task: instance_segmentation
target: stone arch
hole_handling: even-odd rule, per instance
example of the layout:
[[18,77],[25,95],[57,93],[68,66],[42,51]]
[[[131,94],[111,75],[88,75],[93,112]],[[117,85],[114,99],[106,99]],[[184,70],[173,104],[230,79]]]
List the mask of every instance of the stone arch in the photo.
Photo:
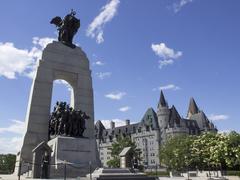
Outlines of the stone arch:
[[[91,139],[94,139],[94,119],[93,100],[93,96],[91,72],[89,68],[89,62],[87,57],[85,53],[78,47],[73,49],[66,46],[59,42],[54,42],[47,45],[42,54],[42,58],[39,62],[35,76],[33,82],[31,89],[29,100],[27,113],[25,122],[26,124],[26,132],[24,137],[23,144],[21,150],[20,157],[25,161],[32,161],[32,151],[37,145],[43,141],[48,141],[48,133],[49,111],[51,107],[51,101],[53,85],[53,81],[57,79],[62,79],[68,82],[72,86],[73,90],[72,98],[74,99],[73,108],[80,109],[85,112],[90,116],[90,120],[86,121],[86,129],[84,133],[84,136]],[[21,171],[24,172],[24,169]]]

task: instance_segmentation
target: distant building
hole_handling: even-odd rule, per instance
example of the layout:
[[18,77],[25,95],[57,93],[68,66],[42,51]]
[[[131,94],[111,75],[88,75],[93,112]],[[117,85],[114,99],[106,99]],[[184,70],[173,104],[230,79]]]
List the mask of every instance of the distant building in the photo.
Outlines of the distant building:
[[168,137],[183,134],[198,135],[203,132],[210,131],[217,132],[217,130],[213,123],[209,121],[207,117],[204,112],[199,109],[194,99],[192,97],[190,100],[188,112],[186,118],[182,118],[176,110],[175,106],[169,107],[167,102],[162,91],[161,92],[156,114],[153,108],[148,108],[143,117],[139,123],[130,124],[130,120],[126,120],[125,126],[115,127],[115,123],[111,121],[110,129],[106,129],[100,120],[96,122],[95,127],[95,132],[97,144],[99,152],[99,156],[103,167],[107,167],[107,163],[111,158],[111,150],[109,149],[116,140],[120,136],[124,137],[129,136],[133,142],[134,141],[137,146],[141,151],[142,165],[149,167],[156,167],[156,165],[159,165],[159,149],[161,144],[165,142]]

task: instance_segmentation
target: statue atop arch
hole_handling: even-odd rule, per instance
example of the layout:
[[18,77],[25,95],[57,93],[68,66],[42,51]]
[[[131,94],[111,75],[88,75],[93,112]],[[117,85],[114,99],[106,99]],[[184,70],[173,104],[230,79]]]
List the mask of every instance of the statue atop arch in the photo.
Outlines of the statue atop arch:
[[50,22],[51,24],[55,24],[58,28],[57,30],[59,31],[58,37],[58,41],[59,41],[68,46],[72,48],[74,48],[76,47],[72,42],[74,36],[77,32],[80,27],[80,20],[75,17],[76,13],[73,9],[72,9],[70,13],[66,15],[62,20],[61,17],[57,16],[53,18]]

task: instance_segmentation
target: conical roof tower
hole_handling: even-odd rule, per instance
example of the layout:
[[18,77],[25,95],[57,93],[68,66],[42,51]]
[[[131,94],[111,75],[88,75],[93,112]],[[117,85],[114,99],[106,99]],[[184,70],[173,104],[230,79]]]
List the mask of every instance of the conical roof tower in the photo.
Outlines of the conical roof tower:
[[161,107],[167,107],[168,105],[166,101],[162,90],[161,89],[159,103],[158,104],[158,108]]
[[199,113],[199,109],[193,97],[190,99],[190,100],[187,116],[189,118],[194,114],[195,114]]
[[181,117],[176,109],[174,105],[173,105],[171,109],[170,117],[169,122],[170,127],[173,127],[174,125],[175,124],[180,125]]

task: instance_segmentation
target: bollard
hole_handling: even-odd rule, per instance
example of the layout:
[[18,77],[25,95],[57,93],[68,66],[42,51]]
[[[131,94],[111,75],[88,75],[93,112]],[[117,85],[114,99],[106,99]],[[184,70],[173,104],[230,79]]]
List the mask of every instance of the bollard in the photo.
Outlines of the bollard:
[[64,180],[66,180],[66,160],[64,160]]
[[158,176],[157,171],[157,163],[156,166],[156,178]]
[[91,170],[92,172],[91,165],[91,161],[89,161],[89,166],[90,176],[90,180],[92,180],[92,173]]
[[20,180],[21,172],[21,165],[22,167],[21,158],[19,161],[19,165],[18,176],[18,180]]
[[27,177],[29,177],[30,165],[30,163],[27,164],[27,170],[28,168],[27,172],[28,170]]

